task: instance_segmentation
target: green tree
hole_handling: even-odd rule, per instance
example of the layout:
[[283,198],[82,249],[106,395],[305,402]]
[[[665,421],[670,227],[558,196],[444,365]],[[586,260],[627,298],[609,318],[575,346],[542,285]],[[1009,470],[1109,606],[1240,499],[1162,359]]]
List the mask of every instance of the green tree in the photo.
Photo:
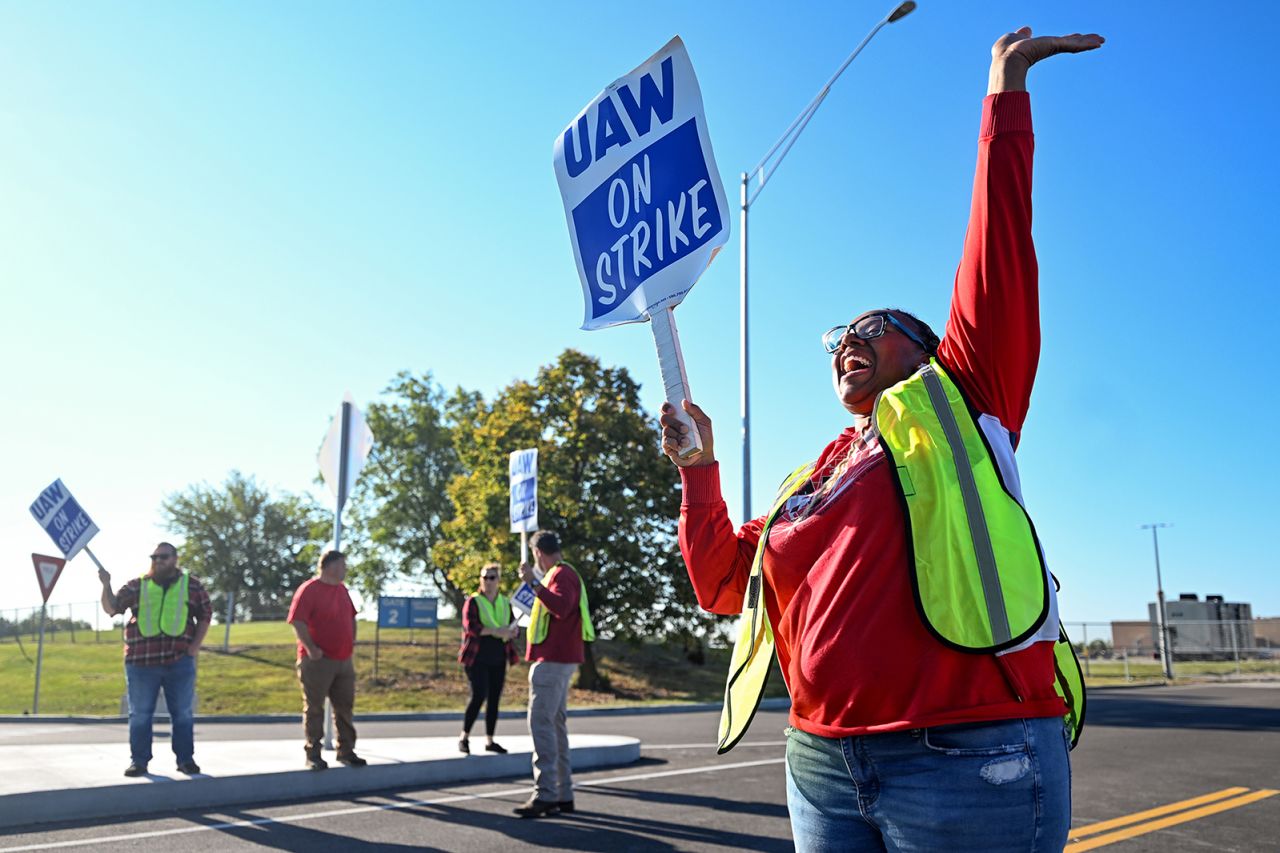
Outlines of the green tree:
[[234,613],[243,618],[283,618],[295,589],[314,572],[320,551],[330,536],[331,520],[310,498],[287,494],[273,497],[252,479],[234,470],[222,486],[195,485],[165,498],[161,506],[167,528],[184,542],[181,551],[181,565],[208,585],[216,614],[225,614],[228,595],[234,596]]
[[423,579],[439,590],[455,608],[461,606],[464,596],[435,561],[434,550],[444,522],[453,516],[453,506],[447,495],[447,485],[461,470],[454,446],[452,412],[465,409],[472,397],[459,389],[451,402],[429,373],[419,378],[401,371],[383,392],[393,399],[371,404],[365,417],[376,442],[354,491],[350,513],[351,583],[372,601],[392,578]]
[[[679,504],[679,473],[660,452],[656,418],[641,409],[638,385],[624,368],[604,368],[595,358],[567,349],[554,363],[540,369],[534,382],[515,381],[487,404],[478,396],[454,400],[455,445],[463,470],[448,487],[457,515],[443,525],[444,538],[435,548],[435,558],[455,586],[470,590],[481,565],[495,560],[505,566],[503,588],[509,590],[517,584],[514,568],[519,556],[519,536],[509,532],[508,461],[511,450],[538,447],[538,517],[541,527],[558,531],[569,562],[579,569],[586,583],[593,621],[601,634],[622,639],[683,639],[687,644],[722,622],[697,608],[679,552],[676,535]],[[578,686],[588,689],[604,689],[589,645]]]

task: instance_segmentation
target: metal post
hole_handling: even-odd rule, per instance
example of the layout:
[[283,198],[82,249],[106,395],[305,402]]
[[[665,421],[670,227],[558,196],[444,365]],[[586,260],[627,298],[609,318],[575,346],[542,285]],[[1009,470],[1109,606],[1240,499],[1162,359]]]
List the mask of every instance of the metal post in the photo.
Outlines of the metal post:
[[749,174],[745,171],[741,174],[740,257],[740,390],[742,437],[742,515],[740,523],[744,524],[751,520],[751,471],[750,414],[749,327],[748,276],[748,248]]
[[229,639],[234,610],[234,604],[235,592],[232,590],[227,592],[227,606],[224,635],[224,645],[223,649],[224,653],[229,652]]
[[1086,677],[1090,676],[1090,651],[1088,643],[1087,630],[1087,623],[1082,623],[1082,642],[1084,662],[1084,671]]
[[1173,664],[1173,655],[1169,637],[1164,593],[1162,583],[1158,543],[1158,528],[1169,527],[1167,523],[1155,523],[1140,526],[1144,529],[1151,529],[1153,537],[1153,545],[1157,578],[1157,625],[1162,666],[1165,678],[1170,680],[1174,679]]
[[435,631],[435,675],[440,675],[439,654],[439,635],[438,616]]
[[35,678],[35,684],[33,702],[33,715],[38,715],[39,711],[39,705],[40,683],[42,664],[42,657],[44,641],[44,636],[46,605],[42,604],[41,608],[39,626],[39,636],[36,667]]
[[1122,651],[1122,657],[1124,668],[1124,673],[1125,681],[1128,682],[1133,681],[1130,672],[1127,650],[1126,646]]
[[[880,29],[903,18],[918,6],[913,0],[904,0],[874,26],[842,64],[809,104],[801,112],[769,151],[751,171],[741,173],[740,294],[740,344],[741,408],[743,451],[743,516],[741,520],[744,524],[752,518],[751,500],[748,299],[748,254],[747,243],[748,209],[790,150],[838,79]],[[750,179],[758,175],[759,179],[754,195],[748,191]]]
[[375,623],[375,650],[373,672],[373,677],[375,681],[378,679],[378,665],[380,645],[380,620]]
[[1236,664],[1236,674],[1241,675],[1241,667],[1239,649],[1239,645],[1236,632],[1238,623],[1233,621],[1230,626],[1233,656]]
[[343,401],[341,413],[342,417],[339,468],[339,482],[334,527],[334,550],[340,550],[342,533],[342,511],[347,497],[348,485],[348,464],[350,432],[350,423],[351,403]]

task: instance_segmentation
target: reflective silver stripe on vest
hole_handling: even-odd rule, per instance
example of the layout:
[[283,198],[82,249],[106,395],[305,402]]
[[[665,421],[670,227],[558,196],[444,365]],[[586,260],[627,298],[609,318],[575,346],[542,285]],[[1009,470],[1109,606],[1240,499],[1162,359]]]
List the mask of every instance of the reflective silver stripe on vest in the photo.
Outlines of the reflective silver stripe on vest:
[[944,387],[932,365],[921,369],[921,377],[952,453],[973,545],[994,644],[1002,644],[1012,639],[994,552],[968,454]]

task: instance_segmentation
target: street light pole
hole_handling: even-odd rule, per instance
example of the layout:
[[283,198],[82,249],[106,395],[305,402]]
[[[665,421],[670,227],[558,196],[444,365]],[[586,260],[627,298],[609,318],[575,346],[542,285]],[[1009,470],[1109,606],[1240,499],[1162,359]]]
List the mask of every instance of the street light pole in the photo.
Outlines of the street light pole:
[[1139,529],[1151,529],[1153,538],[1153,545],[1157,578],[1157,627],[1159,636],[1161,660],[1165,678],[1170,680],[1174,678],[1172,663],[1172,657],[1165,608],[1165,598],[1162,583],[1158,544],[1158,529],[1173,526],[1165,523],[1142,524]]
[[[899,4],[869,32],[805,109],[801,112],[771,149],[753,169],[741,174],[740,283],[740,357],[743,481],[743,507],[742,524],[751,519],[750,399],[749,390],[748,269],[748,215],[750,207],[809,122],[835,82],[880,29],[903,18],[918,6],[913,0],[906,0]],[[751,192],[750,183],[753,178],[758,178],[758,185]]]

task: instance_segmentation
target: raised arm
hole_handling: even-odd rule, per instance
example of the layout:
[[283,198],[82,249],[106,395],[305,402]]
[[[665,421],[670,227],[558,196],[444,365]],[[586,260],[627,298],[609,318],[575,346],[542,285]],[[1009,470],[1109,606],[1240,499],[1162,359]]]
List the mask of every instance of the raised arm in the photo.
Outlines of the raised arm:
[[1032,236],[1031,178],[1034,147],[1029,100],[1026,90],[1027,70],[1035,63],[1053,55],[1094,49],[1103,43],[1101,36],[1076,34],[1058,37],[1032,37],[1029,27],[1000,37],[992,47],[988,94],[984,102],[970,216],[962,260],[957,273],[946,333],[939,351],[942,361],[953,371],[981,410],[995,415],[1009,431],[1020,432],[1027,410],[1039,356],[1038,270]]

